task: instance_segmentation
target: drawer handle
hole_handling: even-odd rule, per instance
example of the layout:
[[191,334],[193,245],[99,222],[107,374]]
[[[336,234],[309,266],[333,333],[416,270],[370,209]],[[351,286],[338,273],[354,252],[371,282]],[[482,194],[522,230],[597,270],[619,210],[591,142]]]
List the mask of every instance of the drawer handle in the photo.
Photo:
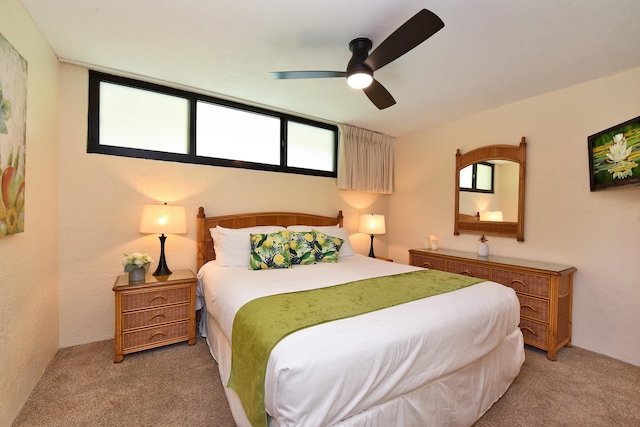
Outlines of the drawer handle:
[[162,313],[157,313],[159,314],[156,314],[149,319],[149,322],[153,321],[155,318],[159,317],[166,318],[166,315]]
[[432,264],[431,264],[428,262],[424,262],[422,265],[423,268],[427,268],[431,269],[432,268]]
[[514,284],[519,284],[524,287],[527,287],[527,284],[524,282],[520,280],[516,279],[515,279],[511,281],[512,286]]
[[465,275],[471,277],[473,277],[473,275],[470,271],[466,270],[461,272],[460,273],[460,274]]
[[527,308],[534,312],[538,311],[533,306],[526,304],[523,305],[521,305],[521,309]]
[[153,297],[149,300],[149,303],[151,303],[155,301],[157,299],[161,299],[165,300],[168,298],[165,296],[160,294]]
[[164,332],[160,331],[157,332],[156,332],[151,335],[150,340],[159,335],[163,335],[165,337],[168,335]]
[[519,327],[523,330],[527,330],[529,332],[533,335],[536,335],[537,337],[537,333],[532,329],[528,327],[521,327],[523,326]]

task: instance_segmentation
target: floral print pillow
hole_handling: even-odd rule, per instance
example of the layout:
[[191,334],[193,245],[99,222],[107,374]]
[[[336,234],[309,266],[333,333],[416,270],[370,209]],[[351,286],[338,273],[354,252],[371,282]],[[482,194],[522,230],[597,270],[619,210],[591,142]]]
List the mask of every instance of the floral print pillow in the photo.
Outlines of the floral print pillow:
[[316,258],[315,254],[316,250],[315,245],[316,235],[314,231],[298,232],[290,231],[290,245],[291,263],[295,265],[298,264],[303,265],[316,264]]
[[249,269],[253,270],[268,269],[292,268],[290,253],[290,231],[280,231],[282,232],[263,234],[250,234],[250,238],[251,250],[249,264]]
[[316,250],[316,261],[333,263],[338,262],[338,256],[340,248],[344,244],[344,239],[336,237],[329,236],[322,232],[316,231],[316,240],[315,244]]

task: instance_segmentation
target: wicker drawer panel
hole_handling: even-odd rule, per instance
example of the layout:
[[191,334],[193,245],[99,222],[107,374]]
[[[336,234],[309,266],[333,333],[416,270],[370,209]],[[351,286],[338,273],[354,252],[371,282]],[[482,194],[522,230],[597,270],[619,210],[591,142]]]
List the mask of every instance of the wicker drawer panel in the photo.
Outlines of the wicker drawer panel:
[[473,264],[457,263],[459,262],[449,261],[448,264],[447,271],[454,273],[462,274],[473,277],[485,279],[489,279],[489,274],[490,268]]
[[123,295],[123,310],[126,311],[154,307],[168,304],[185,303],[189,302],[190,296],[190,287],[188,286],[164,289],[163,289],[133,293],[127,293]]
[[422,255],[412,254],[411,257],[411,265],[426,268],[438,270],[445,271],[445,261],[441,259]]
[[521,317],[520,326],[524,339],[525,343],[545,350],[548,348],[547,339],[547,331],[548,327],[546,324],[540,323],[530,320]]
[[549,302],[548,300],[533,298],[520,294],[518,294],[518,298],[520,302],[521,307],[520,312],[521,317],[524,317],[538,320],[544,322],[548,322],[549,316]]
[[549,278],[500,269],[492,269],[492,280],[502,284],[513,288],[517,292],[519,292],[542,297],[549,297]]
[[180,305],[149,310],[125,313],[123,317],[123,329],[126,330],[181,320],[189,320],[189,304],[184,304]]
[[123,334],[124,346],[123,344],[124,350],[147,345],[181,338],[188,339],[189,335],[188,326],[189,322],[180,322],[182,323],[173,324],[131,332],[126,332]]

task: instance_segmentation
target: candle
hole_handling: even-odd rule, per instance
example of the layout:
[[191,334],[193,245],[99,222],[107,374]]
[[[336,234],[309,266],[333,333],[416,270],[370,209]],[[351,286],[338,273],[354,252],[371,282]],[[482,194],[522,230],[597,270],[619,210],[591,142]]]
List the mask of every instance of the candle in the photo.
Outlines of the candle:
[[435,250],[439,249],[438,248],[438,237],[435,235],[430,235],[429,238],[429,245],[430,249]]

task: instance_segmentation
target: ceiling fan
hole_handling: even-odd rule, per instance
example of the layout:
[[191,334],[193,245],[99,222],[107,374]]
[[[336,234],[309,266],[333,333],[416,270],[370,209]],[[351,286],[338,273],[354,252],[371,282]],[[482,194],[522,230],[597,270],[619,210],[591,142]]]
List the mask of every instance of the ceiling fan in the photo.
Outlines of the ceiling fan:
[[271,76],[276,79],[298,79],[321,78],[346,77],[349,85],[354,88],[362,89],[367,96],[377,108],[381,110],[390,107],[396,103],[393,97],[378,81],[373,78],[373,73],[413,49],[444,27],[444,22],[436,15],[427,9],[422,9],[385,39],[374,51],[369,54],[372,44],[370,39],[362,37],[353,40],[348,44],[352,55],[345,71],[292,71],[270,72]]

